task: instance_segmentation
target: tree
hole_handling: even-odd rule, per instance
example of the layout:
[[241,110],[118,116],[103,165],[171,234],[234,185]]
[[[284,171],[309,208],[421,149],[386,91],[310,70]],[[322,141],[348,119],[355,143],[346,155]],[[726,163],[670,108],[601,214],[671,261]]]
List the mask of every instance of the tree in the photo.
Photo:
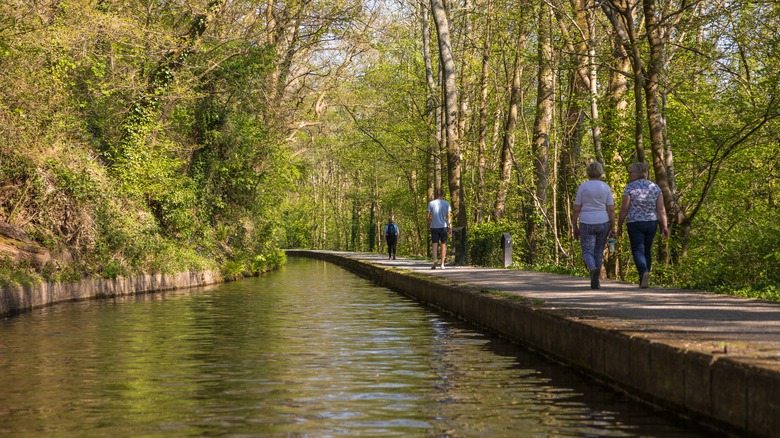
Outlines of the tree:
[[555,59],[553,50],[552,31],[553,10],[547,2],[542,2],[539,13],[538,60],[538,79],[536,112],[533,133],[532,151],[535,188],[532,197],[536,214],[527,214],[526,218],[531,261],[539,256],[539,252],[545,239],[544,222],[548,217],[548,189],[550,184],[549,163],[551,129],[554,107],[554,83],[555,79],[554,66]]
[[462,159],[458,134],[458,95],[455,62],[453,49],[450,34],[449,17],[442,0],[431,0],[431,8],[438,36],[440,64],[442,76],[442,90],[444,97],[444,128],[446,135],[448,174],[448,182],[452,207],[457,226],[466,226],[466,206],[463,198],[464,190],[461,179],[461,165]]
[[[496,220],[501,220],[504,216],[508,187],[511,180],[511,172],[513,160],[513,151],[518,114],[518,108],[521,103],[521,80],[524,66],[522,62],[525,43],[527,36],[526,32],[518,26],[517,33],[517,40],[515,46],[515,59],[512,71],[508,109],[504,125],[502,144],[499,165],[498,187],[494,210],[494,216]],[[525,17],[519,17],[521,21]]]

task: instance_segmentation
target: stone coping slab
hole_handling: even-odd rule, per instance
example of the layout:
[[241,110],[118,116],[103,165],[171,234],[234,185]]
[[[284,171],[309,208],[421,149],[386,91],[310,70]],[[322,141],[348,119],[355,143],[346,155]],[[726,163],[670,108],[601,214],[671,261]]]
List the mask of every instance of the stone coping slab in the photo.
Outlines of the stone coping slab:
[[44,283],[27,286],[5,287],[0,290],[0,316],[5,316],[61,302],[130,295],[176,289],[204,286],[224,282],[221,273],[217,271],[205,271],[199,272],[189,271],[172,274],[152,274],[127,277],[120,277],[113,279],[89,279],[71,282],[53,283]]

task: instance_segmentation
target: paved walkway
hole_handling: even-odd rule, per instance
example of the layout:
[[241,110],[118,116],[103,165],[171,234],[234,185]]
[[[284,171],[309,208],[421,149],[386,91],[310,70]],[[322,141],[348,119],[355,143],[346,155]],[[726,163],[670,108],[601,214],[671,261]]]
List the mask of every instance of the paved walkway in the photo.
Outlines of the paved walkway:
[[725,355],[780,370],[780,303],[768,302],[695,291],[652,287],[643,290],[634,284],[602,279],[601,288],[593,291],[587,278],[527,271],[456,266],[446,266],[445,270],[430,270],[431,262],[400,258],[390,261],[384,255],[365,253],[332,252],[339,255],[393,268],[409,270],[423,274],[446,278],[452,281],[482,289],[503,291],[520,295],[530,300],[534,305],[557,310],[613,328],[673,344],[686,349],[710,354]]

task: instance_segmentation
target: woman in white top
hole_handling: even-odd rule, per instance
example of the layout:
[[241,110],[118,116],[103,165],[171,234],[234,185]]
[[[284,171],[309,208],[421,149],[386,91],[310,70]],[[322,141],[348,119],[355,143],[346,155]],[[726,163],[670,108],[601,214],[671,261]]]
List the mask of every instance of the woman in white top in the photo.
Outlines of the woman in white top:
[[603,253],[608,236],[614,237],[615,214],[614,209],[614,203],[610,187],[601,180],[603,175],[603,168],[601,164],[594,161],[587,166],[587,174],[589,179],[580,185],[575,198],[573,218],[574,238],[580,240],[583,258],[590,275],[592,290],[600,287],[599,280],[603,259]]

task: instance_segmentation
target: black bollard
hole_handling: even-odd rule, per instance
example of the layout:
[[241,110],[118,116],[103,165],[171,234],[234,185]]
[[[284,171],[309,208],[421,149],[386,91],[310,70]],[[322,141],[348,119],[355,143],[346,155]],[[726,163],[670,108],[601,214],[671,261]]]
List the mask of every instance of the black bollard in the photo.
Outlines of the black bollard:
[[512,259],[512,239],[510,233],[503,233],[501,236],[501,240],[500,244],[502,252],[502,258],[503,266],[507,267],[511,266],[513,262]]

